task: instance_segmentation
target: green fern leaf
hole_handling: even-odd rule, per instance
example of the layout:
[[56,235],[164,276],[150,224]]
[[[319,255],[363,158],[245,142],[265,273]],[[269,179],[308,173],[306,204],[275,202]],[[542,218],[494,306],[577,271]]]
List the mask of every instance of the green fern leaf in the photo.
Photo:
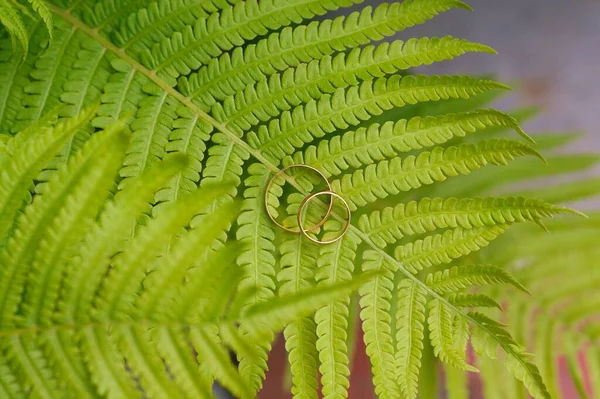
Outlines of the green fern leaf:
[[[292,393],[295,398],[314,399],[318,397],[317,391],[318,381],[318,355],[316,347],[317,338],[314,317],[303,317],[297,319],[284,329],[284,334],[292,378]],[[279,291],[280,295],[299,293],[302,290],[314,285],[314,275],[316,268],[318,252],[317,248],[306,241],[301,235],[285,239],[280,248],[282,256],[280,261],[281,269],[277,276],[280,284]]]
[[465,230],[461,228],[449,230],[441,234],[427,236],[425,239],[415,241],[405,245],[397,247],[394,251],[394,257],[403,263],[406,269],[415,273],[425,268],[445,263],[449,263],[456,259],[465,256],[486,246],[493,240],[505,232],[509,225],[497,225],[495,226],[485,227]]
[[25,26],[19,14],[18,3],[7,0],[0,0],[0,23],[8,32],[11,38],[13,50],[17,50],[17,41],[22,49],[22,60],[24,60],[28,51],[29,43],[29,35]]
[[328,140],[321,141],[318,146],[311,146],[304,152],[294,154],[293,158],[286,158],[285,164],[298,163],[307,163],[326,172],[331,176],[336,175],[349,168],[359,168],[386,159],[393,158],[401,153],[433,146],[439,144],[443,144],[456,137],[464,137],[475,132],[480,129],[487,129],[500,126],[511,127],[524,137],[529,138],[520,128],[514,119],[508,115],[495,110],[478,110],[478,111],[438,116],[416,117],[409,120],[400,120],[396,122],[387,122],[381,125],[376,123],[367,127],[348,132]]
[[518,379],[523,382],[531,395],[535,398],[551,398],[550,394],[544,384],[536,366],[529,361],[530,356],[521,349],[512,338],[509,333],[504,330],[502,325],[490,319],[486,316],[480,313],[470,313],[470,317],[478,323],[477,329],[485,330],[484,334],[488,334],[494,338],[493,347],[490,347],[490,343],[480,343],[480,340],[473,341],[474,347],[479,355],[487,355],[494,354],[495,350],[495,346],[499,344],[508,353],[507,366],[510,372]]
[[[64,311],[68,318],[75,318],[75,315],[85,315],[94,298],[94,292],[86,287],[99,285],[105,272],[99,265],[112,255],[122,243],[123,236],[122,231],[133,225],[134,217],[144,209],[156,190],[162,186],[186,165],[187,159],[183,156],[173,156],[137,179],[132,181],[116,196],[114,201],[103,214],[103,220],[90,231],[83,242],[80,257],[72,262],[78,262],[85,267],[71,268],[70,283],[73,288],[64,303]],[[118,221],[118,223],[109,223],[109,221]]]
[[395,75],[388,78],[381,78],[371,81],[366,81],[356,86],[351,86],[346,90],[338,89],[330,95],[324,95],[318,100],[313,100],[290,111],[283,112],[279,118],[271,121],[268,125],[260,126],[257,132],[248,134],[247,141],[251,146],[280,159],[290,154],[315,138],[320,138],[337,130],[346,129],[394,107],[401,107],[408,104],[454,98],[467,98],[491,90],[507,88],[503,85],[489,80],[451,76],[408,76],[402,77]]
[[490,284],[509,284],[527,293],[527,289],[505,270],[496,266],[490,265],[474,265],[472,266],[458,266],[431,274],[427,275],[426,280],[427,286],[440,294],[444,294],[451,293],[468,288],[474,285],[479,286]]
[[156,70],[159,77],[174,84],[177,76],[187,74],[210,61],[214,57],[219,55],[237,45],[243,44],[244,40],[251,40],[259,35],[263,35],[273,27],[280,28],[294,23],[298,24],[304,19],[323,14],[328,11],[352,4],[352,2],[343,0],[335,1],[317,2],[313,0],[298,0],[281,4],[273,2],[258,3],[256,0],[238,3],[232,7],[225,8],[221,14],[213,14],[206,18],[198,19],[193,26],[186,26],[160,42],[153,45],[151,49],[140,52],[139,57],[147,68]]
[[149,267],[144,271],[139,270],[138,264],[150,264],[165,249],[156,243],[166,243],[170,237],[181,231],[200,210],[209,206],[217,198],[224,194],[229,188],[225,186],[208,187],[208,186],[186,197],[160,214],[146,225],[144,229],[126,246],[125,254],[113,261],[111,273],[104,283],[111,290],[105,290],[106,294],[96,301],[96,308],[112,317],[122,314],[129,314],[129,305],[135,300],[140,282],[144,280],[146,272],[152,269]]
[[360,217],[359,228],[369,235],[378,246],[383,248],[388,244],[392,244],[409,235],[417,235],[445,228],[456,228],[471,229],[502,224],[531,221],[537,222],[541,219],[548,218],[564,213],[574,213],[570,209],[552,205],[540,200],[518,197],[467,198],[463,199],[451,198],[424,198],[419,201],[412,201],[406,204],[399,204],[393,208],[389,207]]
[[502,310],[502,307],[493,299],[486,295],[482,294],[452,294],[447,297],[449,303],[457,307],[462,308],[482,307],[495,308]]
[[397,340],[396,363],[398,368],[399,384],[403,397],[409,399],[413,399],[417,397],[418,391],[418,380],[421,363],[421,359],[423,348],[425,313],[425,307],[426,301],[425,292],[422,287],[409,280],[402,280],[399,285],[398,290],[398,303],[396,320],[397,326]]
[[51,40],[53,36],[53,16],[48,5],[47,1],[43,0],[28,0],[34,10],[41,17],[48,31],[48,33]]
[[212,336],[201,329],[197,328],[191,330],[191,339],[198,353],[198,357],[204,364],[208,365],[219,381],[235,395],[243,399],[248,399],[254,397],[253,393],[246,385],[244,380],[230,361],[229,354]]
[[236,95],[227,97],[222,103],[215,104],[211,111],[227,122],[231,129],[249,130],[251,126],[268,121],[281,113],[301,104],[319,98],[326,93],[333,93],[337,89],[359,84],[362,79],[366,81],[393,74],[400,70],[418,66],[422,63],[432,63],[435,58],[448,59],[467,51],[484,50],[484,46],[449,38],[442,39],[422,39],[418,42],[382,44],[376,48],[370,47],[353,49],[348,55],[340,54],[333,58],[329,56],[300,65],[294,69],[288,69],[280,74],[275,74],[247,87]]
[[319,309],[337,301],[341,301],[348,297],[352,291],[357,289],[361,286],[375,278],[378,273],[363,273],[349,280],[327,285],[318,286],[305,290],[298,294],[287,295],[275,298],[268,303],[259,303],[237,313],[230,313],[229,318],[233,321],[245,322],[258,325],[263,324],[268,324],[272,330],[278,330],[294,319],[299,316],[307,316]]
[[9,164],[4,167],[6,171],[0,179],[0,193],[2,197],[0,204],[0,236],[4,237],[10,227],[15,214],[27,195],[27,191],[34,178],[41,170],[54,156],[70,137],[76,133],[77,129],[89,121],[93,110],[90,110],[80,116],[67,121],[45,131],[42,136],[35,140],[27,140],[15,155]]
[[421,23],[439,13],[454,7],[466,8],[463,2],[443,0],[432,2],[413,1],[381,5],[374,10],[370,7],[366,7],[361,11],[354,12],[348,15],[322,21],[316,21],[293,28],[287,27],[245,47],[236,47],[229,53],[224,54],[218,58],[212,58],[209,63],[190,75],[180,77],[178,84],[185,95],[193,97],[196,104],[201,107],[208,107],[244,89],[264,77],[313,60],[317,60],[334,52],[357,47],[368,43],[372,40],[379,40],[416,24]]
[[434,350],[435,355],[445,362],[461,370],[467,371],[478,372],[476,368],[467,364],[465,360],[457,350],[454,345],[452,323],[452,315],[447,307],[437,299],[430,301],[428,305],[429,309],[429,313],[428,322],[431,342]]
[[119,44],[133,53],[137,54],[142,50],[150,47],[161,40],[168,38],[168,32],[173,32],[193,23],[199,19],[208,17],[213,13],[227,8],[239,1],[233,0],[225,0],[179,1],[162,1],[154,3],[129,6],[130,10],[118,8],[120,2],[104,2],[103,7],[113,6],[114,10],[105,9],[104,12],[90,13],[88,17],[94,19],[93,27],[102,24],[111,24],[110,20],[100,20],[104,16],[110,16],[112,11],[116,11],[121,14],[130,12],[126,21],[116,19],[121,25],[113,31],[115,41]]
[[362,271],[377,271],[382,273],[372,281],[359,289],[361,310],[360,316],[364,333],[363,337],[366,347],[366,352],[370,359],[375,392],[381,399],[399,398],[396,380],[394,357],[394,341],[391,329],[391,315],[390,317],[392,292],[394,288],[394,276],[395,268],[380,255],[372,251],[365,251],[363,258]]
[[[230,226],[232,222],[232,215],[238,215],[239,203],[229,202],[220,206],[214,210],[211,217],[202,221],[202,228],[196,227],[182,234],[173,242],[168,252],[168,257],[161,258],[160,268],[156,262],[146,269],[151,273],[144,281],[146,290],[135,303],[144,318],[154,315],[162,315],[167,318],[183,319],[204,300],[205,302],[212,288],[209,276],[194,278],[201,286],[190,284],[177,290],[169,289],[176,286],[194,271],[194,275],[207,272],[208,265],[217,270],[229,264],[228,258],[222,258],[227,254],[239,254],[235,247],[228,245],[229,251],[220,250],[215,253],[213,246],[220,237]],[[201,304],[206,310],[206,318],[210,319],[209,304]],[[219,261],[207,259],[211,256],[218,257]],[[192,200],[206,195],[199,195],[191,198]],[[175,310],[172,303],[177,303]],[[216,271],[213,275],[220,276]]]
[[[122,134],[123,124],[116,124],[113,129],[98,133],[86,145],[78,155],[56,173],[46,186],[38,204],[34,203],[28,210],[33,214],[28,217],[27,231],[23,231],[22,237],[28,237],[26,246],[21,243],[21,256],[16,249],[12,259],[20,265],[28,258],[32,245],[39,245],[32,259],[31,273],[39,276],[40,284],[29,290],[23,307],[28,321],[34,324],[50,324],[52,307],[48,303],[57,299],[60,286],[61,272],[60,266],[73,254],[67,249],[79,240],[83,231],[96,216],[114,184],[114,177],[121,164],[128,140],[127,136]],[[59,215],[52,220],[52,215]]]
[[383,161],[352,173],[344,175],[339,179],[332,182],[333,188],[344,195],[353,210],[381,198],[418,188],[422,186],[445,180],[449,177],[470,173],[488,164],[495,165],[504,165],[515,157],[527,155],[538,155],[536,151],[528,145],[514,141],[506,140],[482,141],[476,145],[463,144],[456,147],[442,148],[437,146],[432,152],[424,152],[416,156],[409,156],[404,159],[395,158],[390,161]]
[[[318,310],[315,315],[315,321],[317,325],[317,338],[316,346],[319,354],[322,389],[323,397],[330,399],[347,397],[347,390],[349,386],[349,359],[347,355],[346,335],[349,313],[349,297],[332,303]],[[358,239],[348,232],[340,241],[322,247],[318,260],[318,269],[316,275],[318,286],[326,286],[350,280],[353,272],[353,261],[358,244]],[[333,221],[325,225],[325,229],[331,229],[331,235],[339,234],[339,223]]]
[[[49,45],[45,25],[49,20],[42,0],[32,0],[40,13],[24,23],[31,52],[21,65],[11,54],[8,35],[3,34],[0,57],[0,162],[5,180],[15,178],[8,166],[31,154],[20,152],[52,129],[41,116],[63,104],[57,114],[63,123],[99,99],[101,104],[92,123],[81,126],[28,174],[14,180],[19,203],[11,203],[0,249],[1,275],[17,277],[0,280],[7,288],[0,333],[9,337],[0,346],[0,396],[93,397],[209,397],[214,379],[239,397],[254,397],[264,378],[268,351],[276,332],[283,329],[292,367],[294,396],[316,397],[318,360],[326,397],[346,397],[353,316],[348,308],[350,290],[359,288],[365,340],[379,397],[415,396],[421,339],[407,341],[406,324],[392,325],[388,313],[403,314],[412,320],[411,339],[423,330],[425,294],[439,302],[435,324],[440,357],[463,366],[470,323],[493,345],[501,345],[533,392],[546,390],[525,356],[489,322],[466,314],[464,307],[495,304],[487,297],[461,292],[473,285],[507,283],[522,288],[511,276],[487,265],[445,270],[423,278],[413,274],[425,267],[451,262],[488,244],[490,232],[524,220],[537,222],[569,210],[519,198],[457,200],[434,197],[473,195],[477,189],[506,190],[506,183],[554,172],[527,161],[472,176],[472,185],[459,178],[438,186],[432,184],[525,155],[538,155],[528,144],[496,139],[509,128],[528,139],[513,118],[493,110],[466,111],[489,100],[493,91],[507,87],[489,80],[460,77],[399,76],[399,71],[476,51],[491,52],[488,47],[450,37],[375,43],[452,8],[469,8],[457,0],[413,0],[367,8],[335,18],[338,9],[353,7],[360,0],[155,0],[47,1],[55,25]],[[313,164],[328,176],[340,175],[332,187],[357,211],[344,241],[322,247],[282,234],[283,246],[264,212],[264,190],[271,174],[291,162]],[[124,149],[121,135],[93,157],[89,151],[118,120],[130,118],[131,140],[113,191],[110,178]],[[405,205],[373,213],[372,202],[415,189]],[[598,281],[594,277],[540,296],[540,305],[553,306],[558,297]],[[413,284],[415,309],[409,309],[394,283]],[[542,245],[533,232],[526,251],[513,254],[536,264],[545,262],[527,252]],[[598,161],[592,157],[565,162],[567,170],[582,170]],[[398,361],[403,345],[408,342],[406,372],[397,381]],[[290,216],[306,192],[280,192],[288,198]],[[375,273],[351,277],[359,245],[364,269]],[[541,138],[541,149],[552,149],[569,138]],[[558,258],[548,263],[548,279],[557,278]],[[524,270],[518,274],[530,282],[540,272]],[[230,362],[228,348],[241,360],[239,369]],[[79,201],[59,201],[73,191]],[[0,203],[14,200],[0,190]],[[394,259],[386,246],[399,246]],[[572,307],[564,316],[581,318]],[[29,133],[7,138],[28,126]],[[240,216],[236,196],[244,199]],[[496,254],[491,262],[512,258]],[[315,268],[318,247],[323,251]]]
[[[250,176],[246,181],[247,189],[244,194],[246,198],[242,206],[242,212],[238,219],[239,228],[237,232],[237,239],[247,246],[238,259],[238,263],[243,270],[243,274],[239,289],[241,290],[255,288],[256,290],[252,297],[246,300],[246,306],[266,301],[273,298],[275,290],[275,259],[272,253],[275,249],[273,242],[275,235],[265,210],[263,197],[269,178],[266,168],[260,164],[254,164],[249,169]],[[248,379],[256,391],[260,390],[267,368],[267,356],[271,347],[272,335],[267,334],[268,328],[259,335],[266,335],[267,339],[254,338],[254,345],[262,348],[262,357],[258,362],[250,362],[244,357],[240,358],[240,370],[243,376]],[[249,330],[249,337],[253,336]],[[242,323],[241,328],[245,328]]]

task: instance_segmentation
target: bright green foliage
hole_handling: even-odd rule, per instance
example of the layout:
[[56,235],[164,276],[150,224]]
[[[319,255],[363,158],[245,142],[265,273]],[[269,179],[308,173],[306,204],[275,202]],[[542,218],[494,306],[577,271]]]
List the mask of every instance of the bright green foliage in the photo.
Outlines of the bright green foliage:
[[[29,47],[29,33],[26,26],[22,18],[21,13],[29,14],[27,7],[14,0],[0,0],[0,26],[8,32],[12,43],[13,50],[17,50],[17,42],[21,46],[23,61],[27,54]],[[45,0],[28,0],[28,2],[33,9],[41,18],[44,22],[48,31],[50,38],[52,38],[53,26],[53,17]]]
[[350,290],[368,281],[369,276],[328,286],[326,291],[305,286],[295,292],[272,300],[269,309],[249,305],[241,309],[229,308],[234,292],[217,288],[219,279],[229,279],[233,288],[242,276],[234,263],[240,249],[236,245],[214,246],[237,214],[236,204],[226,201],[202,220],[202,228],[189,228],[194,217],[230,190],[226,185],[209,185],[165,206],[158,215],[132,230],[135,221],[156,192],[187,167],[187,159],[181,154],[168,157],[155,168],[134,179],[115,195],[115,175],[122,164],[128,142],[122,121],[96,134],[66,163],[50,173],[42,192],[23,205],[34,176],[60,147],[56,143],[63,143],[90,119],[91,111],[50,128],[43,128],[39,137],[15,137],[8,140],[15,153],[3,152],[6,163],[20,162],[24,168],[7,168],[3,176],[14,185],[12,200],[24,210],[15,218],[14,206],[4,206],[1,216],[6,225],[12,228],[0,253],[3,289],[0,301],[0,334],[7,337],[2,346],[6,361],[0,381],[4,397],[22,397],[27,390],[51,397],[71,396],[92,397],[102,393],[112,397],[212,397],[211,380],[201,373],[207,371],[223,385],[240,397],[252,397],[251,387],[230,361],[226,346],[256,363],[260,357],[245,335],[257,335],[261,327],[276,332],[293,320],[300,319],[333,300],[347,297]]
[[461,370],[474,371],[478,370],[467,364],[463,356],[460,354],[455,346],[453,332],[453,315],[448,307],[437,299],[435,299],[429,302],[429,313],[428,322],[431,342],[434,350],[435,355],[443,361]]
[[421,358],[423,349],[426,296],[426,291],[421,287],[412,281],[405,279],[399,284],[397,298],[398,296],[397,317],[397,344],[396,361],[400,378],[399,385],[403,397],[413,399],[417,397],[418,391],[418,379],[421,363]]
[[[416,117],[412,119],[373,125],[343,134],[320,142],[318,147],[312,145],[303,153],[296,153],[293,158],[294,163],[306,162],[325,171],[330,175],[337,175],[349,168],[358,168],[364,165],[368,165],[388,158],[392,158],[401,153],[433,146],[437,144],[442,144],[454,138],[474,133],[479,129],[484,129],[492,127],[512,127],[521,135],[527,137],[513,118],[501,112],[494,110],[481,110],[472,112],[425,117]],[[290,159],[287,163],[292,163]]]
[[394,279],[395,266],[387,261],[379,254],[373,251],[364,251],[362,270],[367,271],[377,271],[381,273],[374,281],[367,284],[359,290],[361,310],[360,314],[366,347],[366,351],[371,361],[374,385],[379,398],[399,398],[397,387],[397,378],[394,360],[394,341],[392,336],[391,325],[392,318],[391,311],[391,300],[394,287],[393,279]]
[[[284,336],[286,340],[286,348],[288,352],[293,384],[292,389],[293,395],[299,398],[317,398],[318,373],[318,355],[316,347],[317,335],[314,317],[301,317],[289,324],[284,331]],[[280,286],[279,290],[281,294],[298,292],[313,284],[318,254],[317,248],[311,245],[299,235],[292,237],[287,237],[281,246],[281,270],[278,275]]]
[[[456,277],[450,277],[447,271],[436,273],[427,279],[430,286],[440,293],[446,293],[444,281],[448,281],[455,290],[463,285],[453,285],[462,280],[459,276],[469,270],[478,275],[472,282],[478,281],[482,285],[497,281],[487,280],[494,274],[507,283],[515,284],[507,279],[507,270],[526,286],[528,295],[497,287],[486,287],[484,292],[497,298],[510,315],[507,321],[509,329],[517,341],[536,354],[535,361],[552,397],[561,397],[559,361],[566,357],[573,384],[581,397],[594,397],[599,390],[596,386],[591,393],[587,390],[581,363],[582,353],[589,364],[593,364],[597,337],[597,299],[595,295],[599,282],[594,266],[598,254],[597,239],[597,215],[592,215],[590,220],[573,220],[559,223],[549,222],[547,228],[551,234],[533,226],[517,228],[479,254],[483,261],[501,265],[504,269],[490,270],[482,281],[476,268],[469,266],[458,266],[449,271]],[[498,174],[499,179],[486,182],[487,191],[508,194],[528,195],[534,192],[542,198],[558,202],[570,202],[597,196],[599,192],[596,179],[567,176],[556,178],[557,184],[547,182],[541,187],[533,189],[509,186],[509,181],[526,181],[540,177],[587,170],[597,164],[598,158],[593,154],[551,154],[547,157],[550,163],[547,167],[538,167],[525,161],[508,174]],[[509,380],[508,370],[504,370],[483,359],[479,359],[478,366],[481,372],[487,399],[495,390],[500,397],[527,397],[521,385],[507,384],[499,391],[500,382]],[[577,138],[574,134],[548,133],[536,136],[537,143],[550,151],[561,152],[560,146]],[[435,193],[440,196],[446,190],[454,191],[454,187],[445,187]],[[551,167],[556,163],[562,164],[562,168]],[[565,278],[565,270],[569,270],[569,278]],[[570,183],[562,183],[563,179],[568,179]]]
[[381,247],[392,244],[406,236],[422,234],[440,229],[453,228],[471,229],[529,221],[537,222],[542,219],[565,212],[572,212],[570,209],[552,205],[540,200],[517,197],[509,197],[503,198],[492,197],[488,198],[468,198],[460,200],[456,198],[424,198],[419,201],[412,201],[406,204],[401,203],[393,208],[389,207],[361,217],[358,223],[361,229],[369,232],[370,238]]
[[[343,398],[347,397],[347,390],[349,386],[349,359],[347,354],[348,350],[346,343],[349,312],[349,297],[347,299],[335,302],[317,311],[315,317],[317,336],[316,346],[319,354],[320,365],[319,370],[322,376],[322,391],[324,398],[331,399]],[[353,270],[353,261],[358,243],[357,238],[351,233],[335,243],[322,247],[317,262],[318,271],[315,277],[320,287],[351,280]],[[340,225],[333,221],[324,227],[334,231],[326,234],[325,239],[330,238],[329,234],[336,235]]]
[[[409,0],[360,9],[358,0],[155,0],[51,0],[30,2],[39,15],[9,29],[33,51],[11,50],[8,35],[0,35],[0,221],[1,232],[0,335],[4,335],[0,360],[0,396],[155,397],[209,397],[215,380],[241,398],[256,397],[266,375],[268,355],[276,332],[284,331],[295,398],[316,398],[319,381],[326,398],[347,398],[350,372],[351,289],[359,289],[360,317],[376,393],[383,398],[415,398],[427,339],[440,359],[466,371],[465,349],[472,331],[492,348],[502,347],[513,372],[537,398],[549,396],[538,372],[504,328],[476,313],[467,313],[474,307],[496,307],[495,295],[469,292],[471,287],[499,283],[526,290],[503,266],[508,256],[481,262],[478,251],[522,221],[542,225],[546,219],[573,211],[508,190],[499,198],[483,190],[519,180],[519,170],[545,177],[561,166],[573,170],[597,162],[593,157],[548,167],[515,118],[493,109],[471,109],[456,104],[482,105],[494,92],[508,87],[495,81],[467,76],[412,76],[407,69],[457,57],[468,52],[494,53],[490,47],[451,37],[381,41],[450,9],[470,9],[459,0]],[[311,164],[332,179],[333,189],[347,200],[354,213],[348,233],[335,244],[319,246],[281,231],[266,217],[264,199],[266,186],[274,171],[293,162]],[[285,207],[291,217],[305,193],[278,192],[268,205]],[[333,214],[321,234],[336,235],[340,225]],[[546,150],[568,139],[560,137],[539,141]],[[512,141],[501,135],[508,128],[521,137]],[[583,196],[589,189],[573,185],[568,191]],[[523,272],[522,279],[535,286],[535,278]],[[49,45],[45,24],[54,26]],[[231,363],[227,350],[234,352],[239,364]],[[580,288],[575,280],[562,293]],[[359,9],[335,18],[350,7]]]
[[439,294],[445,294],[463,290],[472,286],[481,286],[489,284],[509,284],[525,291],[525,288],[520,284],[507,272],[503,269],[492,265],[473,265],[467,266],[455,267],[431,274],[427,275],[426,282],[429,287]]
[[343,175],[340,179],[333,181],[332,185],[338,191],[344,194],[353,210],[372,202],[393,195],[445,180],[449,177],[470,173],[488,164],[495,165],[503,165],[519,156],[531,154],[537,155],[536,151],[528,145],[519,142],[506,140],[481,141],[478,145],[464,144],[457,147],[437,147],[431,151],[423,152],[416,156],[411,155],[405,158],[394,158],[390,161],[382,161],[350,174]]

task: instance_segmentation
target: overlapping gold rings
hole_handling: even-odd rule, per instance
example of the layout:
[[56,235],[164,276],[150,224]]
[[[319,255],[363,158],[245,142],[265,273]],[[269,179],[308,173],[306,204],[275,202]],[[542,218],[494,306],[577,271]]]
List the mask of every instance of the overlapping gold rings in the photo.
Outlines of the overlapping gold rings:
[[[301,233],[313,242],[320,244],[327,244],[335,242],[341,239],[349,229],[351,221],[351,213],[350,206],[342,196],[332,191],[332,187],[325,175],[315,168],[311,166],[302,164],[292,164],[278,171],[268,182],[265,192],[265,205],[267,214],[271,221],[283,230],[294,233]],[[327,185],[327,190],[318,191],[308,195],[304,199],[301,203],[297,213],[298,230],[287,227],[276,221],[272,213],[269,205],[268,196],[276,179],[292,168],[305,168],[317,174]],[[336,198],[342,202],[346,209],[347,213],[346,221],[339,235],[329,239],[320,240],[307,233],[319,229],[327,221],[333,210],[334,201]],[[324,195],[328,195],[331,199],[326,213],[322,220],[313,226],[307,227],[304,226],[303,217],[308,203],[317,197]]]

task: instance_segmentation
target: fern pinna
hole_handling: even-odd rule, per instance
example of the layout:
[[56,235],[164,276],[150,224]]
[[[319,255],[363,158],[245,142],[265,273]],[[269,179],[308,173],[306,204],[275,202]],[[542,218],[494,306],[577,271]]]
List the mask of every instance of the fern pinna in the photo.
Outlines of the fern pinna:
[[[90,192],[63,216],[39,211],[38,224],[46,230],[69,219],[71,228],[38,243],[41,232],[23,232],[31,223],[12,223],[12,215],[25,206],[3,187],[3,233],[5,238],[0,310],[3,322],[0,333],[12,339],[3,345],[1,385],[8,397],[32,394],[36,396],[204,397],[214,377],[239,397],[252,397],[261,389],[274,332],[284,327],[295,398],[317,398],[318,373],[325,398],[347,397],[349,369],[347,336],[351,302],[346,289],[355,285],[354,275],[362,270],[376,273],[360,287],[361,320],[376,393],[381,398],[416,398],[424,340],[429,340],[437,357],[459,370],[476,370],[466,359],[465,349],[469,334],[479,354],[493,356],[499,346],[506,354],[509,368],[534,397],[550,397],[537,369],[501,324],[472,308],[496,306],[493,298],[465,291],[481,284],[505,283],[524,288],[498,266],[477,264],[456,267],[452,263],[483,248],[517,222],[535,221],[572,211],[540,201],[518,197],[486,198],[426,198],[430,185],[492,165],[504,166],[519,156],[541,157],[512,116],[489,109],[416,116],[420,103],[469,98],[507,87],[489,79],[455,76],[412,76],[404,70],[474,52],[494,53],[488,46],[449,37],[413,39],[372,44],[451,9],[470,9],[459,0],[409,0],[365,8],[332,18],[328,13],[357,5],[361,0],[160,0],[148,3],[131,0],[50,0],[53,32],[49,39],[44,17],[24,20],[30,51],[12,50],[8,36],[2,36],[0,79],[0,131],[13,136],[57,107],[60,120],[76,116],[98,101],[99,105],[91,124],[81,123],[55,143],[60,152],[39,176],[34,173],[44,165],[24,171],[18,186],[24,196],[35,182],[36,199],[24,214],[52,194],[50,207],[62,206],[60,173],[97,141],[98,131],[112,131],[114,124],[131,117],[131,136],[124,152],[115,202],[145,187],[152,199],[132,200],[132,209],[100,203]],[[308,163],[323,172],[354,211],[353,225],[341,241],[320,248],[279,230],[267,218],[263,201],[269,175],[292,163]],[[233,240],[239,245],[238,271],[221,284],[206,285],[206,267],[190,267],[200,260],[221,265]],[[141,320],[168,315],[187,328],[171,330],[163,317],[157,327],[124,321],[108,335],[94,328],[97,320]],[[107,175],[96,168],[77,178],[84,184],[100,179],[105,197],[113,188]],[[233,224],[210,218],[232,204],[241,197],[241,212]],[[486,138],[480,131],[509,127],[524,139]],[[239,362],[237,371],[227,362],[222,341],[236,352]],[[216,288],[217,303],[193,295],[206,287]],[[114,168],[120,150],[111,148],[101,167]],[[240,325],[217,323],[226,307]],[[78,251],[69,250],[88,224],[92,224]],[[22,156],[6,138],[5,153]],[[314,285],[312,309],[303,291]],[[210,231],[194,228],[199,223],[213,223]],[[343,295],[326,294],[333,283]],[[187,154],[188,162],[177,161],[177,153]],[[190,358],[189,345],[198,353],[198,359]],[[69,326],[84,324],[75,334]],[[188,318],[204,326],[194,329]],[[104,216],[92,223],[100,208]],[[123,241],[132,247],[122,252]]]

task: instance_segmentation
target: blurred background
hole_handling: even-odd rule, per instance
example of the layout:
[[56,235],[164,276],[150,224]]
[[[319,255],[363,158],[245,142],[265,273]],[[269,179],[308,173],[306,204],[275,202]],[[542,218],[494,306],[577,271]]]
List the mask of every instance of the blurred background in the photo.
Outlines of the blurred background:
[[[499,80],[512,86],[516,90],[502,100],[498,108],[508,110],[525,106],[540,107],[540,114],[523,125],[532,136],[537,131],[581,131],[581,139],[568,146],[566,151],[600,152],[600,77],[600,0],[467,0],[474,10],[471,14],[462,10],[453,10],[443,14],[424,24],[402,32],[398,39],[426,36],[430,37],[450,35],[489,45],[498,51],[499,55],[467,54],[454,60],[420,68],[417,72],[432,74],[456,74],[493,75]],[[361,337],[358,337],[351,381],[350,399],[374,399],[368,362]],[[270,361],[270,375],[260,397],[266,399],[289,397],[281,383],[285,373],[285,360],[283,340],[278,340]],[[567,376],[566,364],[562,361],[560,370],[563,399],[577,399],[581,397]],[[599,209],[600,200],[588,200],[575,204],[581,210]],[[471,399],[481,398],[477,380],[471,380]],[[600,168],[585,172],[589,175],[600,175]],[[372,0],[366,2],[377,6],[382,1]]]
[[[522,106],[539,106],[542,114],[525,124],[526,131],[533,134],[537,131],[578,131],[582,133],[582,139],[572,145],[572,150],[600,150],[600,132],[598,118],[600,111],[600,24],[600,0],[472,0],[466,2],[475,10],[471,13],[460,10],[451,10],[426,23],[402,32],[400,39],[411,37],[452,35],[488,45],[498,51],[499,55],[467,54],[451,61],[436,64],[418,69],[424,73],[445,74],[494,74],[499,80],[512,86],[515,90],[498,108],[510,109]],[[600,205],[598,201],[581,204],[587,208]],[[600,174],[600,167],[590,173]],[[373,5],[381,2],[370,0]]]

